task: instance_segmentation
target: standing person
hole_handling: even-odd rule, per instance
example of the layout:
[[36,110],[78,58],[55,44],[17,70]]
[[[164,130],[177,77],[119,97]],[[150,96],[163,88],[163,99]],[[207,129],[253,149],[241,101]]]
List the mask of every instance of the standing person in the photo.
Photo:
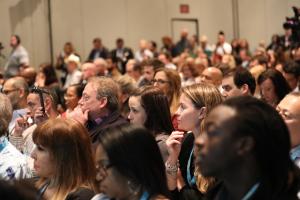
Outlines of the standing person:
[[299,171],[290,158],[290,140],[288,130],[283,120],[276,110],[266,103],[259,100],[253,97],[245,96],[228,99],[220,105],[213,109],[207,117],[204,131],[196,141],[195,157],[197,166],[205,177],[212,176],[221,181],[207,196],[207,199],[213,199],[217,200],[226,199],[274,199],[294,200],[298,199],[297,194],[299,191]]
[[180,39],[176,44],[176,51],[177,51],[179,55],[187,50],[188,50],[189,45],[188,38],[188,34],[189,34],[187,29],[185,27],[183,30],[182,28],[180,35]]
[[66,42],[64,45],[63,50],[57,57],[57,59],[55,67],[56,69],[60,70],[59,78],[62,84],[62,86],[65,82],[67,74],[67,63],[66,65],[65,60],[72,54],[73,54],[80,58],[80,56],[76,51],[74,45],[70,42]]
[[178,116],[178,129],[186,131],[174,131],[167,140],[166,143],[168,148],[169,156],[166,163],[166,168],[169,188],[173,193],[175,199],[196,199],[202,197],[211,187],[214,183],[214,180],[210,178],[203,178],[201,175],[201,171],[195,170],[193,154],[194,150],[193,146],[195,138],[197,138],[201,133],[203,129],[203,125],[207,115],[212,109],[215,106],[222,102],[222,97],[217,88],[212,85],[198,84],[188,86],[182,89],[182,93],[180,97],[180,105],[176,113]]
[[116,48],[111,51],[111,55],[113,62],[117,63],[118,68],[121,73],[124,74],[125,72],[126,65],[129,60],[134,58],[134,57],[133,53],[131,49],[127,47],[124,47],[124,41],[122,38],[118,38],[116,41]]
[[110,129],[99,136],[99,144],[97,147],[95,159],[97,173],[96,178],[98,185],[98,189],[113,199],[134,200],[138,199],[145,200],[167,200],[168,192],[166,181],[166,176],[164,172],[164,164],[158,147],[151,133],[144,128],[133,126],[128,126],[124,125]]
[[10,46],[12,47],[12,51],[4,68],[5,72],[5,77],[9,78],[17,75],[20,73],[20,68],[24,67],[29,65],[29,56],[27,51],[21,44],[21,40],[19,36],[17,35],[12,35],[10,41]]
[[36,145],[36,147],[31,155],[34,160],[34,164],[35,172],[39,179],[36,184],[36,186],[39,190],[37,199],[54,200],[58,199],[75,200],[83,200],[90,199],[94,196],[93,185],[95,174],[95,168],[93,159],[90,139],[86,130],[80,123],[72,120],[62,119],[55,119],[53,120],[49,120],[39,125],[33,133],[33,140]]
[[88,57],[87,61],[92,62],[97,58],[101,58],[106,59],[109,57],[109,53],[108,49],[104,46],[103,47],[102,40],[99,38],[95,38],[93,41],[93,48],[90,53]]

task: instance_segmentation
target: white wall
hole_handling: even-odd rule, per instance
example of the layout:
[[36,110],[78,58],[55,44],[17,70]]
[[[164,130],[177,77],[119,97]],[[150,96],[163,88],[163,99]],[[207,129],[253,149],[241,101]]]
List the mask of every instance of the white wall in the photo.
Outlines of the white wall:
[[282,25],[284,22],[286,16],[292,17],[294,15],[292,11],[291,7],[294,6],[300,7],[300,1],[296,0],[242,0],[238,0],[239,8],[239,18],[240,38],[247,38],[250,43],[250,47],[252,50],[257,46],[259,41],[264,40],[267,45],[271,42],[271,37],[274,33],[278,33],[283,34],[284,32]]
[[[103,0],[51,0],[54,54],[57,55],[62,49],[65,42],[70,41],[74,44],[77,50],[84,60],[86,58],[92,46],[92,39],[95,37],[101,37],[105,46],[110,48],[114,47],[116,37],[123,37],[127,45],[136,49],[138,46],[138,41],[142,38],[154,40],[160,47],[161,41],[161,37],[165,35],[171,35],[171,18],[193,18],[198,19],[200,35],[205,34],[208,36],[210,42],[215,43],[217,32],[222,29],[226,34],[229,41],[231,41],[234,35],[232,7],[233,0],[111,0],[107,1]],[[23,45],[29,50],[32,66],[36,66],[42,62],[50,60],[47,6],[47,0],[0,0],[0,21],[1,27],[0,36],[0,40],[6,47],[4,52],[7,56],[10,50],[9,45],[9,36],[14,33],[21,35]],[[272,33],[283,33],[282,24],[286,16],[292,16],[292,10],[290,9],[292,5],[300,6],[300,0],[237,0],[238,4],[239,28],[239,34],[241,38],[247,38],[252,48],[253,49],[261,39],[269,43]],[[181,14],[179,11],[179,4],[188,4],[190,7],[190,14]]]
[[1,27],[0,36],[0,40],[5,47],[3,51],[4,55],[8,56],[11,50],[9,46],[9,42],[11,34],[16,34],[20,35],[21,39],[21,43],[26,47],[30,54],[30,59],[31,63],[35,66],[40,63],[45,61],[49,61],[50,57],[49,48],[49,35],[47,19],[47,4],[46,0],[0,0],[0,21]]

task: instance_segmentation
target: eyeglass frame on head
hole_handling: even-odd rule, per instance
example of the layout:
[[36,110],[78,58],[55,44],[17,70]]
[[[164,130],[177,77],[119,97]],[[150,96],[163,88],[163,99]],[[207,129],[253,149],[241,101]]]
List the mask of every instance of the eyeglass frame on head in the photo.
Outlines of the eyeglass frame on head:
[[39,87],[35,86],[34,86],[30,88],[29,91],[31,93],[35,93],[39,95],[40,99],[40,103],[42,108],[42,112],[45,113],[45,107],[44,102],[43,93],[46,94],[50,95],[50,93]]
[[19,90],[19,88],[17,88],[9,90],[4,90],[2,87],[1,92],[2,93],[6,95],[7,95],[12,92]]

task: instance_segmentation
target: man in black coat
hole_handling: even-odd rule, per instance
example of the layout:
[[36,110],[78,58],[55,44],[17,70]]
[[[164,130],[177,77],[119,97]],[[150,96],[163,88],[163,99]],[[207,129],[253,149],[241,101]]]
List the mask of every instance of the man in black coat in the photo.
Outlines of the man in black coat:
[[111,56],[114,63],[117,63],[118,68],[121,73],[124,74],[126,70],[126,65],[129,59],[131,59],[134,57],[131,49],[127,47],[124,47],[124,41],[122,38],[118,38],[116,41],[116,48],[111,51]]
[[93,41],[93,46],[94,46],[89,55],[87,61],[92,62],[97,58],[101,58],[106,59],[109,57],[109,53],[108,49],[105,46],[104,47],[100,38],[95,38]]

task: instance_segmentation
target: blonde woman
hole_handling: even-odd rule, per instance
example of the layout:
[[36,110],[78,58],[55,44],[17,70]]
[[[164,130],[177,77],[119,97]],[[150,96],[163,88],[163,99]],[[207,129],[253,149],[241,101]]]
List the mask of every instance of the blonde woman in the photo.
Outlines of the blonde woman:
[[[222,96],[216,87],[212,85],[200,84],[193,84],[195,85],[188,86],[182,89],[179,107],[176,113],[178,116],[178,128],[185,131],[174,131],[167,140],[166,143],[168,148],[169,154],[166,164],[167,177],[168,181],[168,186],[171,191],[174,191],[175,198],[187,197],[187,196],[195,198],[201,197],[205,193],[208,191],[213,182],[213,179],[204,179],[197,169],[195,171],[193,154],[194,150],[193,146],[195,138],[202,133],[205,117],[211,110],[215,106],[222,102]],[[176,185],[179,181],[180,185]]]

